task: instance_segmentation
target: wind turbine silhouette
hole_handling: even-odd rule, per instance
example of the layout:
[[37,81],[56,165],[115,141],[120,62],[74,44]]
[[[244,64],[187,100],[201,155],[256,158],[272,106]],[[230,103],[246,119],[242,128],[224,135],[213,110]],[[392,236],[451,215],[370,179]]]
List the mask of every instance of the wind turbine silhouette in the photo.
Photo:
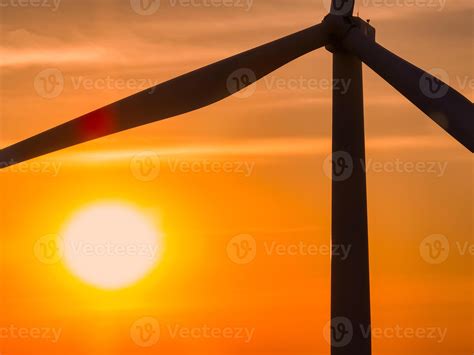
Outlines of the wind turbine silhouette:
[[324,46],[333,54],[333,78],[350,82],[349,90],[345,93],[333,88],[333,125],[332,244],[353,248],[345,260],[334,254],[331,260],[331,354],[336,355],[371,355],[371,337],[362,329],[369,329],[371,323],[368,246],[367,208],[365,164],[352,164],[352,162],[364,162],[365,158],[362,76],[362,61],[366,64],[470,151],[474,149],[473,107],[471,102],[445,83],[397,56],[375,42],[375,29],[362,19],[353,16],[354,0],[332,0],[330,12],[320,24],[199,69],[158,85],[152,91],[146,90],[91,112],[1,150],[0,155],[0,169],[5,167],[65,148],[118,132],[192,111],[224,99],[300,56]]

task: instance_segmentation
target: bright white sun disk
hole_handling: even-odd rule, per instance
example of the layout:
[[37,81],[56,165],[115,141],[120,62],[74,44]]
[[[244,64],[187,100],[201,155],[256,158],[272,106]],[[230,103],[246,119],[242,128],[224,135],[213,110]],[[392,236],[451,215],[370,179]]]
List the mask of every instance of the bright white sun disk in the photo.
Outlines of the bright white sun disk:
[[161,235],[151,219],[133,206],[119,203],[99,203],[86,208],[75,214],[67,224],[62,234],[63,238],[64,258],[66,264],[73,273],[85,282],[104,289],[116,289],[129,286],[142,278],[155,266],[162,252]]

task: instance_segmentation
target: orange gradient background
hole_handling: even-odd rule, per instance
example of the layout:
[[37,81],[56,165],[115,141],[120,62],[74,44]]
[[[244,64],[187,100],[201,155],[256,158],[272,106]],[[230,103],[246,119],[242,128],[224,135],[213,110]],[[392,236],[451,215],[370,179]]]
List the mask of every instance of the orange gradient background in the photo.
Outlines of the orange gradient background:
[[[287,246],[301,242],[322,247],[330,244],[331,182],[322,169],[331,149],[331,56],[323,48],[293,62],[258,83],[256,93],[246,98],[233,97],[201,110],[57,152],[16,167],[0,170],[1,231],[0,246],[0,351],[1,355],[58,354],[100,354],[307,355],[330,354],[322,332],[330,316],[330,257],[326,255],[269,255],[264,248],[274,242]],[[162,0],[159,10],[148,16],[138,15],[127,1],[61,1],[57,9],[7,6],[1,8],[0,80],[1,148],[82,114],[146,88],[145,83],[157,83],[320,22],[327,11],[322,0],[254,0],[249,8],[225,7],[184,6]],[[426,163],[446,167],[442,170],[418,172],[368,168],[369,229],[373,328],[446,329],[446,339],[373,337],[374,355],[472,354],[473,313],[472,254],[460,252],[458,245],[472,245],[473,196],[472,155],[366,66],[364,70],[367,159],[372,163]],[[34,255],[34,245],[42,236],[59,234],[71,215],[91,203],[112,199],[136,205],[153,217],[164,235],[163,258],[149,275],[132,286],[118,291],[101,291],[80,281],[60,262],[48,266]],[[388,1],[359,1],[358,10],[362,18],[370,18],[381,44],[425,70],[440,68],[448,74],[451,85],[472,100],[472,30],[473,6],[471,0],[445,0],[425,5]],[[177,327],[245,328],[254,331],[250,342],[235,338],[173,337],[167,329]],[[226,250],[230,239],[244,233],[255,238],[258,253],[253,261],[242,265],[234,263]],[[420,243],[432,234],[445,235],[451,247],[447,261],[431,265],[420,256]],[[143,317],[153,317],[161,324],[161,338],[151,347],[138,346],[131,335],[132,324]],[[56,98],[44,98],[34,87],[36,75],[49,68],[61,70],[65,87]],[[147,151],[160,158],[159,175],[147,182],[133,171],[134,158]],[[252,166],[251,172],[190,172],[173,164],[207,162]],[[61,329],[59,340],[5,336],[5,327]],[[288,84],[314,78],[316,85]],[[128,80],[129,87],[121,87],[119,80]]]

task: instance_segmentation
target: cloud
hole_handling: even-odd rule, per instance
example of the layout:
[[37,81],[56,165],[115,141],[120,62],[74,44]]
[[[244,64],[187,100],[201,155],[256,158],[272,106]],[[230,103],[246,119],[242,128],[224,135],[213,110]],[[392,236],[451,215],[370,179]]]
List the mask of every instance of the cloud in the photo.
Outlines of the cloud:
[[[331,147],[331,138],[307,138],[281,137],[279,138],[224,142],[209,144],[196,144],[179,146],[159,147],[136,147],[124,149],[98,150],[63,151],[54,156],[63,160],[85,164],[96,164],[94,163],[128,161],[138,154],[149,152],[162,157],[213,157],[217,159],[221,157],[229,157],[248,156],[261,157],[306,156],[325,155],[329,154]],[[372,152],[397,151],[419,149],[431,149],[449,148],[454,146],[448,140],[426,135],[424,136],[390,136],[371,138],[367,138],[366,145],[367,150]]]

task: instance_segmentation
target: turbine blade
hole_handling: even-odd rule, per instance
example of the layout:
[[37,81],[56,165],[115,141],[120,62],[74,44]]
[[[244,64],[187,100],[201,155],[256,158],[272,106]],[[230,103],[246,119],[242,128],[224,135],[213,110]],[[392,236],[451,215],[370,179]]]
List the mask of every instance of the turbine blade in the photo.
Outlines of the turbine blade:
[[366,64],[390,84],[453,137],[473,153],[474,147],[474,117],[473,105],[471,101],[452,88],[448,84],[399,57],[367,37],[357,28],[353,28],[343,41],[343,47],[355,54]]
[[326,26],[321,23],[309,28],[188,73],[103,107],[1,150],[0,151],[0,168],[18,163],[81,143],[139,126],[178,115],[201,108],[225,98],[244,88],[282,66],[307,53],[326,45],[329,41]]

